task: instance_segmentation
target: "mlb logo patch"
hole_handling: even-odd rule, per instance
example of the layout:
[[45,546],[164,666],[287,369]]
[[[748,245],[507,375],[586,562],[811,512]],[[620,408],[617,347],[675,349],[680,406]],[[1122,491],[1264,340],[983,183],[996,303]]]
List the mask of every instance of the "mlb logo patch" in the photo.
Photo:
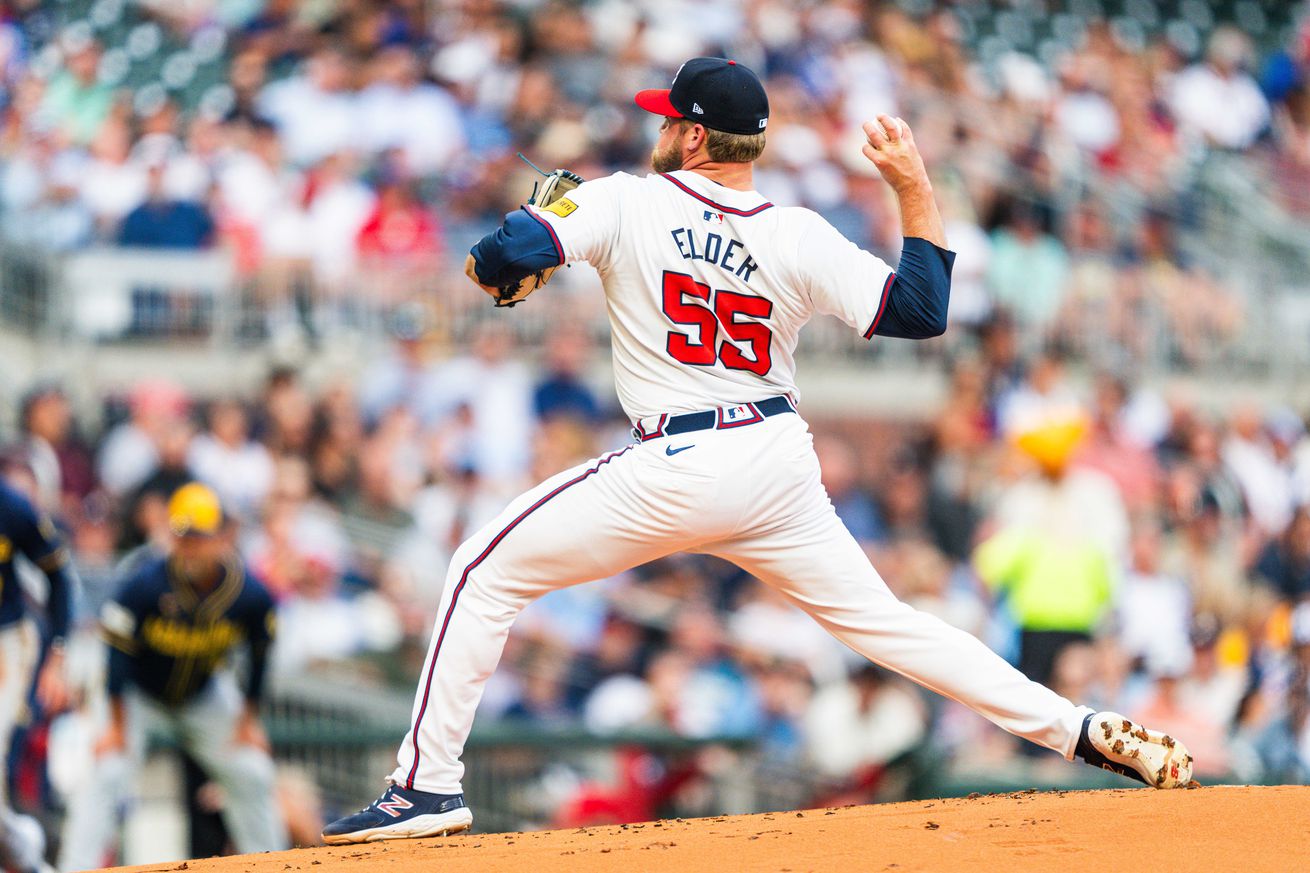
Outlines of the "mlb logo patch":
[[706,222],[713,225],[722,225],[724,221],[724,214],[719,212],[713,212],[708,210],[703,212],[703,217]]
[[743,420],[752,417],[754,413],[747,406],[735,406],[733,407],[725,408],[723,413],[725,423],[731,423]]
[[743,404],[730,407],[719,407],[716,429],[734,428],[753,424],[763,420],[763,417],[752,404]]

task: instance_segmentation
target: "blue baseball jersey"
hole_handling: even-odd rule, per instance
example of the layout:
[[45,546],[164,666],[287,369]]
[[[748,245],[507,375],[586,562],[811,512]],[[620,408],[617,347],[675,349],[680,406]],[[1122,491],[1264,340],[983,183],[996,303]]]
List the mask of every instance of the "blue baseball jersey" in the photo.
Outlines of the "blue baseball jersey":
[[250,652],[246,697],[253,701],[261,696],[268,652],[273,637],[275,621],[274,603],[266,588],[234,558],[223,563],[218,583],[202,593],[171,558],[156,558],[136,568],[101,610],[102,629],[111,647],[109,685],[110,696],[119,696],[129,683],[163,703],[174,706],[187,702],[205,689],[216,671],[230,660],[241,645],[248,645]]
[[50,581],[49,611],[52,634],[60,638],[66,633],[69,619],[68,554],[53,523],[36,509],[26,497],[6,483],[0,480],[0,628],[10,626],[23,618],[26,612],[23,595],[18,580],[14,561],[19,554],[24,555],[46,574]]

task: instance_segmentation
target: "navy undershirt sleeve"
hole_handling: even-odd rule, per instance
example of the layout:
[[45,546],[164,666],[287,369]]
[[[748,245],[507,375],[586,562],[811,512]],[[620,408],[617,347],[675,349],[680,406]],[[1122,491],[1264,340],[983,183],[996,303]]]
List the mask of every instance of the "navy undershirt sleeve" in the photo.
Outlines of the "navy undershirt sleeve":
[[49,584],[49,594],[47,604],[51,637],[55,640],[63,640],[68,634],[71,612],[71,599],[70,594],[74,584],[71,566],[63,563],[45,571]]
[[512,285],[538,271],[563,264],[563,253],[543,220],[531,215],[525,207],[516,212],[508,214],[502,226],[476,243],[471,250],[475,263],[475,271],[482,284],[494,287]]
[[923,339],[939,336],[946,330],[950,288],[950,277],[956,253],[941,248],[922,238],[906,237],[895,278],[889,291],[885,309],[871,333],[887,337]]
[[62,640],[67,635],[70,621],[71,588],[74,583],[68,552],[50,520],[39,515],[29,502],[20,498],[11,506],[16,523],[15,544],[47,577],[49,584],[47,610],[51,634],[54,639]]
[[109,697],[114,698],[120,698],[126,689],[131,671],[131,656],[117,647],[111,647],[109,650],[107,680],[106,684]]
[[275,609],[272,598],[261,588],[257,604],[249,610],[245,620],[247,637],[249,646],[249,670],[245,693],[247,701],[257,706],[263,696],[267,669],[268,656],[272,640],[275,623]]

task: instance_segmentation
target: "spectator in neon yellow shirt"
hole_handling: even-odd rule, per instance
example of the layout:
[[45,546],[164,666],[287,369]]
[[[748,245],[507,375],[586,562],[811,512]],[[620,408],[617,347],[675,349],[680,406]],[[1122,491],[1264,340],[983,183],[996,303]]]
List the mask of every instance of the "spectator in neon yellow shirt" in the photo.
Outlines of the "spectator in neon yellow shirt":
[[1031,678],[1049,684],[1053,666],[1061,650],[1072,642],[1087,641],[1112,602],[1116,580],[1126,547],[1127,521],[1120,496],[1110,479],[1090,470],[1070,470],[1067,462],[1087,429],[1083,418],[1041,424],[1017,436],[1018,449],[1038,463],[1039,472],[1016,483],[1003,494],[992,517],[995,533],[981,543],[974,554],[974,569],[993,592],[1005,596],[1021,631],[1019,669]]

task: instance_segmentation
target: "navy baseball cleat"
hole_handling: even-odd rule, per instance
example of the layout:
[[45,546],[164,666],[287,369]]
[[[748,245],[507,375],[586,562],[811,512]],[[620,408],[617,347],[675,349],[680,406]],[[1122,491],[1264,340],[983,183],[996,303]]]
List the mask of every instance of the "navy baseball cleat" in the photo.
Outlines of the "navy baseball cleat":
[[360,843],[384,840],[443,836],[468,830],[472,822],[471,810],[466,806],[462,794],[444,795],[403,788],[393,783],[377,800],[357,813],[326,825],[322,833],[324,841],[331,845]]
[[1075,754],[1090,764],[1137,780],[1149,786],[1163,789],[1187,787],[1191,781],[1193,759],[1183,744],[1167,735],[1149,730],[1116,713],[1107,711],[1088,715],[1084,721]]

